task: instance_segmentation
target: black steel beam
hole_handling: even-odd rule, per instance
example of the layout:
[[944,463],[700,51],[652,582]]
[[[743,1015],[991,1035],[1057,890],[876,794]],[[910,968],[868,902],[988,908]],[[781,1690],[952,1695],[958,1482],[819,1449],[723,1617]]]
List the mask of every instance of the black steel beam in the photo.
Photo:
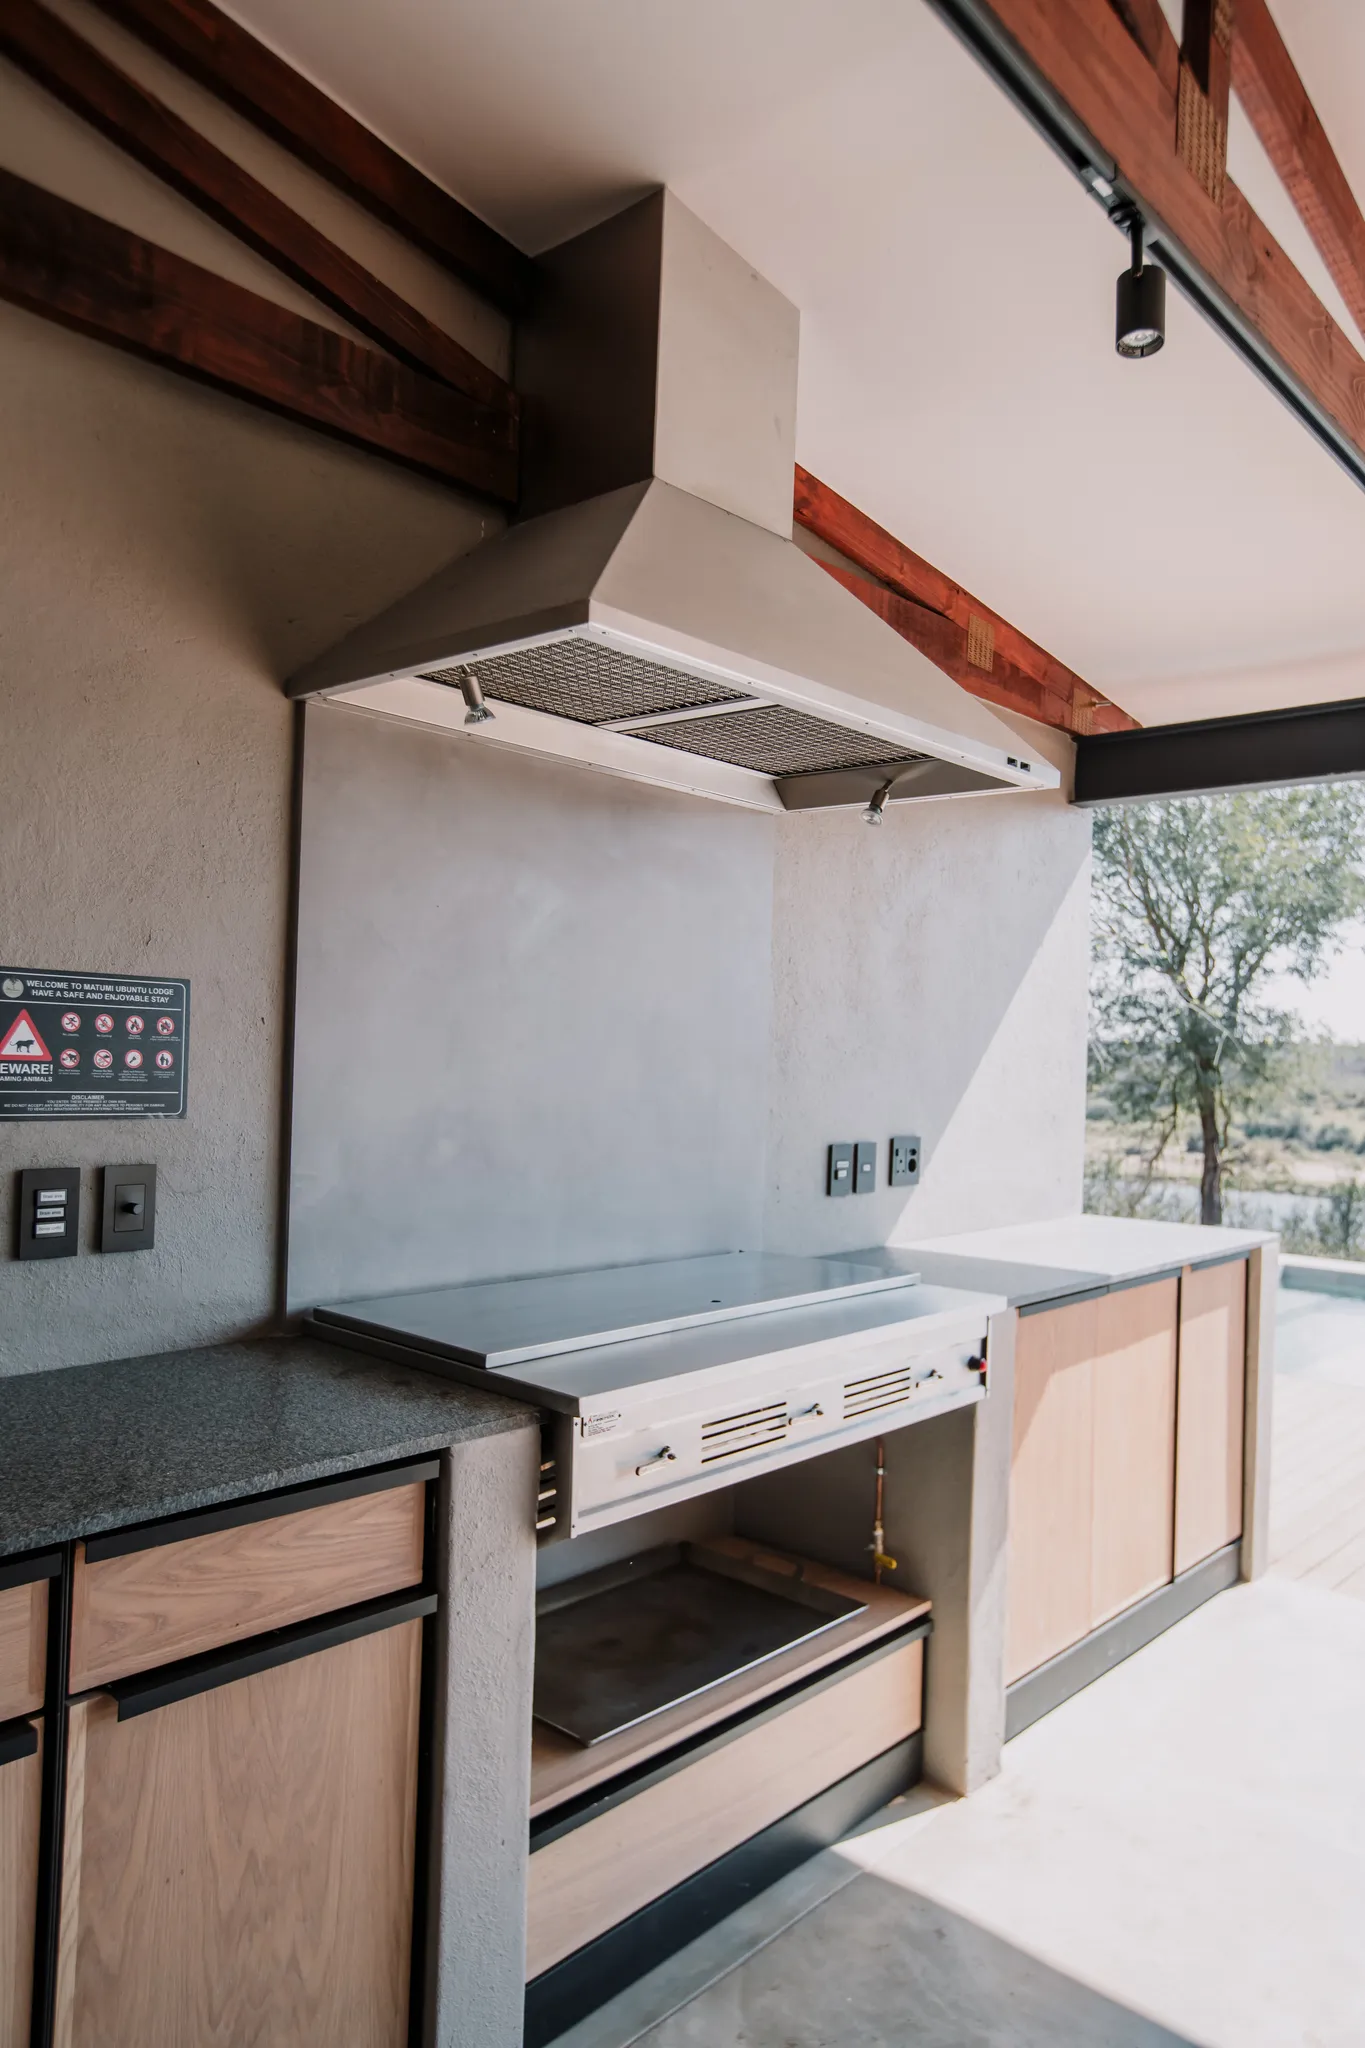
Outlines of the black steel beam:
[[1074,803],[1088,806],[1365,777],[1365,702],[1363,698],[1081,738],[1077,743]]

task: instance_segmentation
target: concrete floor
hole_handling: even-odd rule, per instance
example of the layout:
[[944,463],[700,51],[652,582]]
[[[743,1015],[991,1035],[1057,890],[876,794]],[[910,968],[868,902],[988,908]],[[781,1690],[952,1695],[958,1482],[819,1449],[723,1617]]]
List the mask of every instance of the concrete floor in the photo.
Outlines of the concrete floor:
[[921,1790],[785,1880],[564,2037],[556,2048],[1138,2048],[1365,2048],[1365,1596],[1337,1555],[1339,1591],[1323,1583],[1345,1517],[1347,1548],[1365,1528],[1365,1305],[1288,1296],[1281,1331],[1271,1575],[1221,1596],[1011,1743],[1001,1777],[966,1802]]

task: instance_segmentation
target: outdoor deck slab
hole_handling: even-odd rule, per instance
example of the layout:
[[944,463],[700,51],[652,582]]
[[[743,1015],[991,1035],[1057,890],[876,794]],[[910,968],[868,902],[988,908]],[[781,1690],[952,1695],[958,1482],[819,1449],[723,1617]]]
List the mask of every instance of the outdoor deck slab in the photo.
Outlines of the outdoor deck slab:
[[1359,1928],[1365,1912],[1365,1773],[1358,1733],[1365,1720],[1365,1604],[1270,1577],[1225,1593],[1009,1744],[1001,1777],[970,1798],[868,1829],[836,1850],[858,1873],[657,2024],[581,2042],[587,2048],[847,2048],[1134,2048],[1185,2042],[1200,2048],[1358,2048],[1365,2035],[1365,1975],[1359,1964]]
[[136,1359],[0,1378],[0,1557],[450,1447],[476,1438],[529,1428],[533,1412],[503,1397],[479,1393],[415,1370],[371,1360],[315,1340],[283,1338],[174,1351]]

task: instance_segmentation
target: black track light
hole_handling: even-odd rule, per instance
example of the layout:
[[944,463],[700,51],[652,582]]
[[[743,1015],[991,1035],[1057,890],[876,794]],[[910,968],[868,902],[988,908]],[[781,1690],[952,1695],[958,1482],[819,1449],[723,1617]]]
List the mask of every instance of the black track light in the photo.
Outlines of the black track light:
[[1166,273],[1158,266],[1146,263],[1144,257],[1144,228],[1140,216],[1134,215],[1130,225],[1133,264],[1117,278],[1116,349],[1125,358],[1141,358],[1157,353],[1164,344]]

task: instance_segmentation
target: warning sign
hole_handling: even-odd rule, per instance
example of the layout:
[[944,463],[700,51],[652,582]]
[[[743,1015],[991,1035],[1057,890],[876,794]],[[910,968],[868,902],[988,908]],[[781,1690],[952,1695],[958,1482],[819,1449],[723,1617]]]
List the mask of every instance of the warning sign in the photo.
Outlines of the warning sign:
[[0,1039],[0,1060],[18,1062],[22,1064],[45,1063],[50,1066],[52,1057],[27,1010],[21,1010]]
[[[31,1118],[184,1117],[187,1106],[189,983],[182,979],[137,978],[0,967],[0,1122]],[[156,1032],[168,1056],[151,1065],[135,1042],[147,1028],[148,1014],[156,1016]],[[117,1030],[133,1042],[119,1063],[105,1041]],[[60,1060],[54,1057],[52,1046],[62,1045]]]

